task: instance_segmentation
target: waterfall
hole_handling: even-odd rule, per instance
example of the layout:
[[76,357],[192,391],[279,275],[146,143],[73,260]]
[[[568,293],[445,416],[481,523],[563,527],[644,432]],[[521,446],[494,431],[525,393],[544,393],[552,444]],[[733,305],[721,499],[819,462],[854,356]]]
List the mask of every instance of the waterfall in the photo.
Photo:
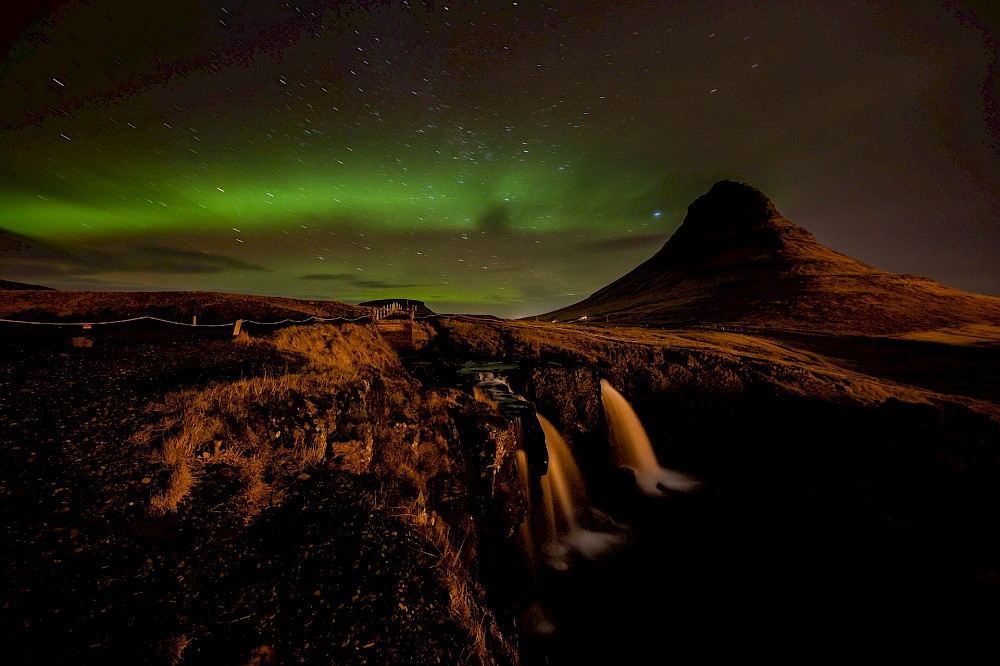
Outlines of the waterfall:
[[558,570],[568,570],[571,558],[574,554],[590,559],[596,559],[609,554],[626,541],[624,531],[617,529],[611,532],[595,531],[584,527],[580,521],[581,515],[588,506],[588,494],[583,476],[565,440],[553,424],[540,414],[536,414],[544,433],[549,458],[547,472],[541,479],[541,484],[548,531],[543,549],[550,566]]
[[473,394],[478,401],[485,402],[491,402],[498,405],[503,403],[520,399],[520,396],[514,395],[506,378],[501,376],[496,376],[491,372],[476,373],[477,382],[473,387]]
[[582,473],[580,471],[565,440],[551,422],[539,414],[537,417],[542,427],[549,458],[548,476],[555,511],[559,529],[567,531],[578,525],[578,514],[586,506],[588,496]]
[[536,557],[534,541],[532,530],[532,515],[530,510],[532,499],[529,476],[529,465],[527,455],[523,449],[519,448],[515,452],[515,458],[519,481],[527,504],[529,508],[528,514],[519,526],[520,536],[530,569],[534,576],[536,567]]
[[605,380],[601,379],[601,397],[609,430],[609,436],[614,464],[631,469],[634,473],[637,485],[642,492],[651,496],[664,496],[669,491],[685,492],[695,489],[700,483],[687,475],[660,466],[648,436],[641,422],[629,402]]

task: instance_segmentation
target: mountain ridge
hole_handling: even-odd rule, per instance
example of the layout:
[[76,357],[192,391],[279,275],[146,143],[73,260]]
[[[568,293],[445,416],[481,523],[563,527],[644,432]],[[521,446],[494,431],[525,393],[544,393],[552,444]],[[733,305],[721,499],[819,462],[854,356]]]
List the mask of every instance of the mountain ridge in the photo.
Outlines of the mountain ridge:
[[968,324],[1000,325],[1000,298],[979,295],[944,286],[924,276],[898,274],[876,268],[823,245],[807,230],[786,219],[764,193],[751,185],[722,179],[689,206],[685,220],[657,253],[622,277],[575,304],[538,316],[555,320],[594,319],[616,324],[664,327],[700,325],[809,330],[845,334],[894,334]]

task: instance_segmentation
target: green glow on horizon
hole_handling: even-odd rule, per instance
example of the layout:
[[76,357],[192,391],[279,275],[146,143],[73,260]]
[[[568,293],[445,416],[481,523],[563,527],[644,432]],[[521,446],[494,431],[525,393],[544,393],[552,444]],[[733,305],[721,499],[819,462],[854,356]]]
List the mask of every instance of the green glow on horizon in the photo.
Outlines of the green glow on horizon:
[[483,223],[525,230],[538,230],[606,227],[608,223],[640,219],[648,222],[648,212],[634,203],[649,198],[652,183],[621,170],[598,171],[598,164],[566,165],[553,163],[552,158],[535,162],[507,160],[501,164],[471,165],[455,160],[429,161],[425,169],[388,169],[382,164],[331,167],[302,164],[268,173],[263,169],[228,169],[218,164],[213,173],[179,177],[165,165],[141,166],[119,182],[107,173],[95,177],[79,170],[66,179],[77,181],[63,193],[58,181],[45,191],[0,191],[0,228],[35,238],[120,236],[236,228],[242,230],[266,228],[320,219],[388,230],[443,229],[468,232]]

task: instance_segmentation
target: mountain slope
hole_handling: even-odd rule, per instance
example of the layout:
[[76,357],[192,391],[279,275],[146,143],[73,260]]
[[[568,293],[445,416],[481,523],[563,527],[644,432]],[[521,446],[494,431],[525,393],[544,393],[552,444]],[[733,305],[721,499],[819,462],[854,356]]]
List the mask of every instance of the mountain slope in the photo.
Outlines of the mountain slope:
[[690,205],[684,221],[659,252],[628,274],[580,302],[542,316],[562,320],[583,318],[627,325],[678,326],[690,325],[754,327],[866,334],[891,334],[973,324],[1000,325],[1000,299],[948,288],[927,278],[883,271],[823,246],[806,230],[785,219],[766,196],[751,185],[722,180]]

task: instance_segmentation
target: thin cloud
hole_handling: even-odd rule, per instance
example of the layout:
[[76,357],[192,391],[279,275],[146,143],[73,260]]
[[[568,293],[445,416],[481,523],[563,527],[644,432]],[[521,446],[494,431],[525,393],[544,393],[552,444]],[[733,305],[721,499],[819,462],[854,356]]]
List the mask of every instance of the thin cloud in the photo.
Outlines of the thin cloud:
[[334,282],[342,285],[359,288],[370,289],[392,289],[415,288],[427,287],[429,285],[417,283],[397,283],[360,277],[350,273],[314,273],[302,275],[299,279],[306,280]]
[[86,250],[77,255],[78,262],[90,270],[107,271],[138,271],[154,273],[187,273],[212,274],[230,271],[267,271],[264,267],[227,256],[204,252],[157,247],[142,247],[131,253]]

